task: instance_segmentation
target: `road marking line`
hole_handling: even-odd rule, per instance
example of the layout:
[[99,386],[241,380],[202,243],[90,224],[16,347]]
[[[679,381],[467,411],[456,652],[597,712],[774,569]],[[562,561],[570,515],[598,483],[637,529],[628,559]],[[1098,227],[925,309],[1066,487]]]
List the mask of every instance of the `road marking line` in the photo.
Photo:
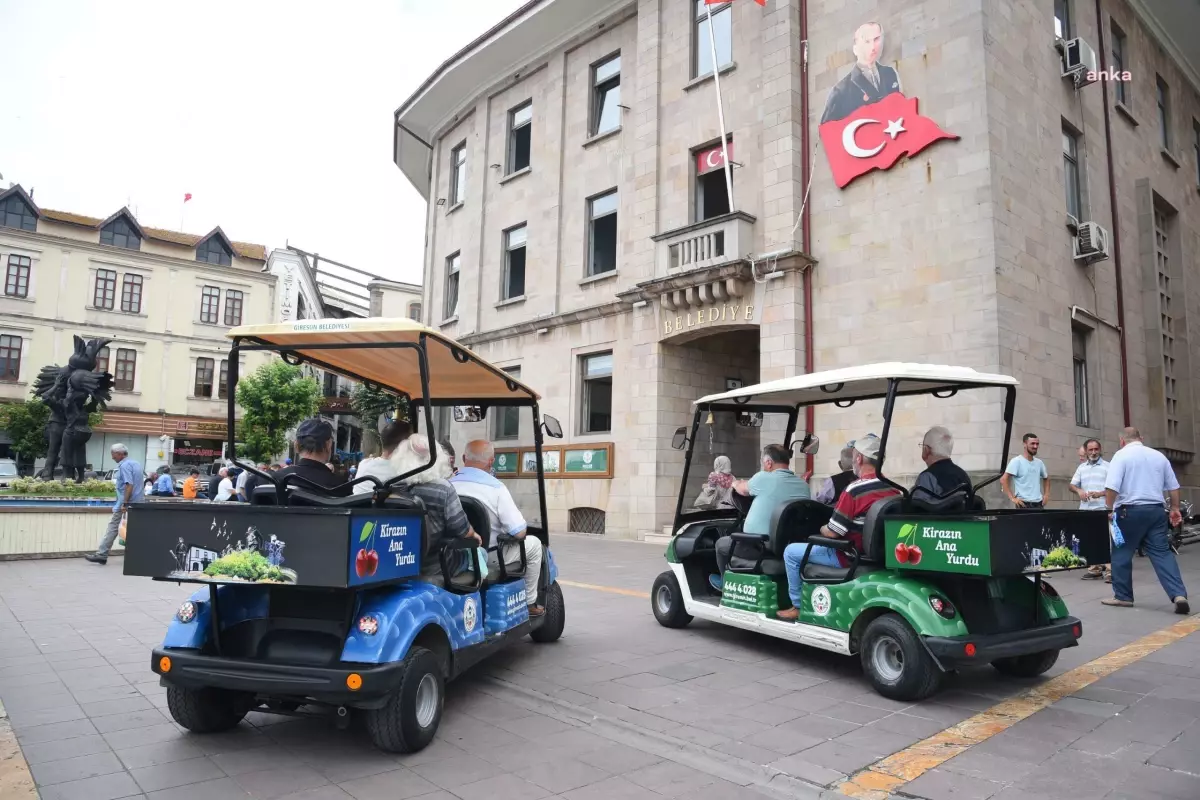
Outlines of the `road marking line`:
[[30,800],[37,800],[38,796],[30,770],[15,736],[2,703],[0,703],[0,797],[15,800],[26,798]]
[[560,579],[557,582],[561,585],[604,592],[645,599],[649,599],[649,594],[641,591],[629,589],[584,583]]
[[884,800],[901,785],[914,780],[921,775],[1054,703],[1200,629],[1200,616],[1194,616],[1150,634],[1019,694],[865,768],[834,788],[842,794],[862,800]]

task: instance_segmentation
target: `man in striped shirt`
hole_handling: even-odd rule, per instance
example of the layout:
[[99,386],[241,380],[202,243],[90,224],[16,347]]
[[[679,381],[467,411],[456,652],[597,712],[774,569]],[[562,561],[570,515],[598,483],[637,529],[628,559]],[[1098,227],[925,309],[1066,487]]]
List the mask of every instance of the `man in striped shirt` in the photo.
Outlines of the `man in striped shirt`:
[[[861,554],[863,546],[863,527],[867,512],[875,502],[899,494],[897,490],[880,480],[877,475],[880,441],[874,434],[870,434],[854,442],[853,468],[859,479],[848,486],[839,498],[828,524],[820,529],[821,536],[833,539],[847,539]],[[853,560],[834,548],[814,546],[806,542],[789,544],[783,554],[793,608],[781,610],[776,615],[779,620],[796,621],[803,603],[803,580],[799,570],[805,553],[809,553],[809,563],[827,566],[849,567]]]
[[[1088,439],[1081,448],[1084,455],[1070,483],[1071,490],[1080,498],[1079,510],[1105,510],[1105,482],[1110,464],[1102,458],[1102,447],[1097,439]],[[1106,577],[1105,565],[1097,564],[1089,567],[1082,577],[1086,580],[1098,580]]]

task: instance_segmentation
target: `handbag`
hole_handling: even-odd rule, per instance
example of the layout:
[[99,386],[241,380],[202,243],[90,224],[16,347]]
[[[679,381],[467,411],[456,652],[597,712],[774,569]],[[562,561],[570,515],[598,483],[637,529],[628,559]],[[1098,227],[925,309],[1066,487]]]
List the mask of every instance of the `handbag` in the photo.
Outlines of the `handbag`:
[[123,548],[126,544],[127,516],[127,510],[122,515],[121,522],[119,523],[118,534],[118,542]]
[[708,510],[716,508],[720,500],[720,489],[712,484],[706,483],[702,489],[694,504],[695,508],[704,510]]

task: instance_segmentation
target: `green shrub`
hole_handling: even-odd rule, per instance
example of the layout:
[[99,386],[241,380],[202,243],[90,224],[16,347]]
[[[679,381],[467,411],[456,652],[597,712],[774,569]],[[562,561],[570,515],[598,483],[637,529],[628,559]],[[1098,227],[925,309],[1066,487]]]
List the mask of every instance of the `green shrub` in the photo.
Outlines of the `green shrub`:
[[63,480],[44,480],[36,478],[19,478],[12,481],[10,485],[10,490],[17,494],[36,496],[95,497],[111,497],[115,495],[115,485],[106,481],[93,479],[79,483]]
[[1086,565],[1086,561],[1076,555],[1069,549],[1065,547],[1059,547],[1050,551],[1042,560],[1042,566],[1048,568],[1071,568]]

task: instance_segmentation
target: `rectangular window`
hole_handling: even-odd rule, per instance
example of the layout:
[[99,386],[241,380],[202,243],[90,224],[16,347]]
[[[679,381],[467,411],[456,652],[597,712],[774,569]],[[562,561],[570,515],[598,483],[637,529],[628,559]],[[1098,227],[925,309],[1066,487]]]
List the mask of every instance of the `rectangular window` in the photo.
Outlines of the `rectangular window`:
[[119,216],[102,229],[100,235],[100,243],[102,244],[134,250],[140,250],[140,236],[128,219]]
[[219,316],[220,295],[220,291],[217,287],[205,286],[202,289],[202,298],[200,316],[200,322],[207,324],[217,324]]
[[1062,133],[1066,205],[1068,213],[1078,221],[1082,219],[1082,207],[1078,161],[1078,137],[1072,132],[1064,127]]
[[732,63],[732,2],[708,6],[704,0],[695,0],[695,18],[693,43],[693,78],[701,77],[714,72],[712,57],[712,41],[709,30],[709,16],[711,12],[712,33],[715,38],[718,69]]
[[1054,27],[1056,37],[1060,39],[1071,39],[1071,26],[1069,0],[1054,0]]
[[218,399],[226,399],[228,394],[228,359],[222,359],[220,363],[218,387]]
[[504,269],[501,301],[523,296],[525,291],[527,240],[527,226],[523,224],[504,232]]
[[725,151],[731,162],[734,157],[734,147],[732,139],[728,139],[724,153],[720,144],[692,152],[695,163],[695,221],[699,222],[730,213],[729,193],[724,169]]
[[444,319],[454,318],[457,314],[459,295],[460,261],[460,253],[455,253],[446,259],[445,291],[444,302]]
[[422,311],[422,307],[421,303],[409,303],[408,308],[408,315],[409,319],[417,322],[421,322]]
[[7,382],[19,382],[22,344],[22,338],[18,336],[6,335],[0,335],[0,381]]
[[198,358],[196,361],[196,370],[194,388],[194,396],[200,398],[208,398],[212,396],[214,371],[214,359],[210,358]]
[[582,384],[581,433],[585,434],[610,432],[612,428],[612,390],[613,356],[611,351],[582,357]]
[[106,346],[101,349],[97,354],[94,372],[101,373],[109,372],[110,349]]
[[37,218],[32,210],[19,195],[13,194],[5,201],[0,201],[0,226],[36,232],[36,226]]
[[532,102],[530,101],[509,112],[509,133],[507,175],[529,167],[531,162]]
[[134,391],[136,370],[136,351],[131,349],[119,348],[116,353],[116,369],[114,375],[114,388],[118,391],[125,391],[130,392]]
[[1169,152],[1171,148],[1171,112],[1169,88],[1160,76],[1156,76],[1156,95],[1160,142],[1160,147]]
[[1129,106],[1129,96],[1127,83],[1119,79],[1122,73],[1126,70],[1126,36],[1116,22],[1110,20],[1110,27],[1112,42],[1112,71],[1118,78],[1115,82],[1115,97],[1117,102],[1125,106]]
[[128,313],[140,313],[142,300],[143,278],[139,275],[127,273],[124,277],[122,287],[121,310]]
[[614,190],[588,200],[588,217],[589,221],[588,240],[588,276],[598,275],[616,270],[618,219],[617,209],[618,201],[618,192]]
[[101,269],[96,272],[96,280],[94,289],[93,304],[96,308],[112,310],[115,305],[117,273],[113,270]]
[[31,258],[26,256],[10,255],[8,259],[4,292],[5,296],[24,298],[28,296],[29,281],[31,268]]
[[594,136],[618,128],[621,122],[620,107],[620,56],[616,55],[592,67],[592,100],[590,134]]
[[227,290],[226,295],[224,324],[231,327],[241,325],[243,314],[243,305],[244,297],[243,292],[235,290]]
[[1171,276],[1171,231],[1174,215],[1155,205],[1153,216],[1157,285],[1159,296],[1160,331],[1162,343],[1164,398],[1167,436],[1172,437],[1178,435],[1180,427],[1176,375],[1175,323],[1177,314],[1174,304],[1174,289]]
[[450,204],[452,207],[463,202],[466,194],[466,144],[465,142],[451,150]]
[[1072,332],[1072,347],[1075,411],[1076,425],[1084,427],[1090,427],[1090,414],[1087,351],[1087,331],[1076,327]]
[[[497,440],[509,440],[518,438],[520,431],[520,415],[521,409],[517,407],[495,407],[495,421],[493,438]],[[520,379],[521,371],[520,366],[502,368],[515,379]]]

